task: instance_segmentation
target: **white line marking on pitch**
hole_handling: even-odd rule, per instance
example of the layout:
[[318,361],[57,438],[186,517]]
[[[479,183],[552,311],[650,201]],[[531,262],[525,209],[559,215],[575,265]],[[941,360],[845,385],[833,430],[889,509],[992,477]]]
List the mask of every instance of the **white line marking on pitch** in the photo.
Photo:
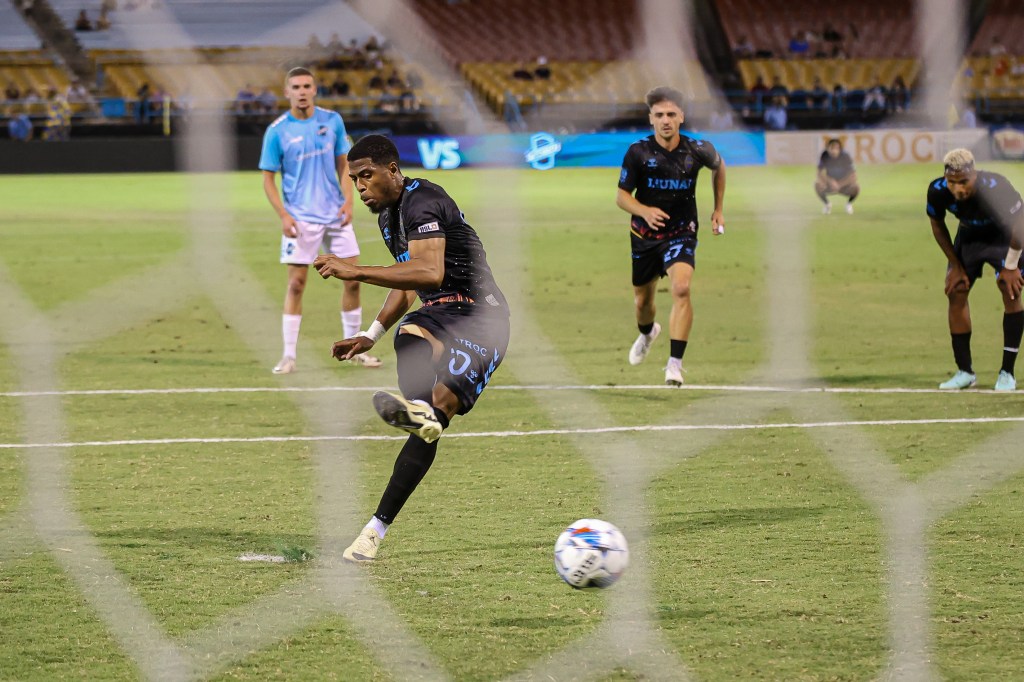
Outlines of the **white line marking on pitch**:
[[[446,438],[492,438],[558,435],[580,435],[627,432],[666,431],[804,429],[859,426],[889,426],[943,424],[1024,423],[1024,417],[980,417],[976,418],[945,418],[906,420],[871,420],[793,423],[748,424],[660,425],[647,425],[608,427],[584,429],[546,429],[531,431],[497,431],[447,434]],[[302,436],[228,437],[166,439],[148,439],[54,443],[0,443],[0,449],[25,449],[151,445],[242,443],[307,442],[330,441],[384,441],[405,440],[407,436],[364,435],[360,436]]]
[[[895,387],[887,388],[801,387],[727,385],[687,385],[676,387],[662,385],[634,384],[614,385],[602,384],[598,385],[508,385],[489,386],[489,390],[530,391],[600,391],[604,390],[703,391],[785,393],[889,394],[944,394],[962,395],[995,394],[1006,396],[1008,392],[991,389],[970,389],[962,391],[953,391],[936,389]],[[43,396],[99,396],[183,394],[250,393],[352,392],[367,392],[383,390],[396,390],[396,386],[363,387],[343,386],[326,386],[322,387],[205,387],[149,389],[108,389],[49,391],[22,391],[0,392],[0,398],[36,397]]]
[[245,553],[237,557],[237,561],[246,562],[283,563],[287,561],[285,556],[264,554]]

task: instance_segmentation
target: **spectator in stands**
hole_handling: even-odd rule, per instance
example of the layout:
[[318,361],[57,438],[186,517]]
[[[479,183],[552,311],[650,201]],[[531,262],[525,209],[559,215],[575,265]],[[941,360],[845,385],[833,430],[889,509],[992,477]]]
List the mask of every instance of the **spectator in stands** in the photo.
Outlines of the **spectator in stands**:
[[345,47],[340,38],[338,33],[334,31],[325,47],[332,53],[344,53]]
[[10,80],[4,92],[5,100],[7,102],[15,102],[21,99],[21,93],[18,87],[13,81]]
[[235,104],[235,111],[240,114],[244,114],[252,112],[255,106],[256,94],[254,93],[250,84],[246,84],[236,95]]
[[842,112],[845,110],[847,90],[842,83],[837,83],[833,86],[831,105],[832,103],[832,109],[836,112]]
[[268,114],[276,112],[277,108],[277,97],[269,88],[264,87],[255,99],[255,105],[259,113]]
[[759,75],[750,90],[751,100],[752,105],[759,109],[769,94],[769,89],[762,79],[764,78]]
[[26,104],[34,104],[42,101],[41,97],[34,87],[29,86],[22,94],[22,101]]
[[87,14],[87,9],[81,9],[74,26],[74,30],[81,32],[93,30],[93,25]]
[[512,78],[520,80],[533,80],[534,77],[532,72],[527,67],[525,63],[521,63],[512,73]]
[[826,46],[828,52],[833,58],[838,57],[843,50],[843,45],[844,39],[842,34],[838,32],[830,22],[826,22],[822,34],[822,39]]
[[102,0],[100,8],[101,12],[106,12],[108,13],[116,11],[118,8],[118,4],[117,0]]
[[407,72],[406,80],[409,87],[415,90],[423,89],[424,83],[421,75],[414,69],[412,69]]
[[385,85],[383,89],[379,100],[376,106],[377,113],[386,114],[394,114],[399,112],[401,108],[401,103],[399,97],[390,87]]
[[550,79],[551,75],[551,70],[546,56],[540,55],[537,59],[536,66],[534,70],[534,74],[536,78],[544,80]]
[[403,88],[405,85],[405,83],[396,69],[392,69],[392,70],[386,81],[386,85],[391,88]]
[[324,51],[325,47],[317,35],[315,33],[311,34],[307,44],[308,51],[315,56],[322,54]]
[[371,90],[383,90],[386,84],[383,78],[380,73],[375,73],[368,82],[368,88]]
[[150,99],[151,114],[154,119],[160,120],[164,113],[165,106],[167,106],[169,102],[169,95],[161,88],[157,88]]
[[[323,67],[329,70],[340,70],[346,68],[348,65],[347,59],[342,52],[336,51],[331,53],[330,57],[323,63]],[[324,87],[322,83],[320,87]]]
[[343,97],[348,96],[350,92],[350,85],[338,75],[330,87],[329,96],[336,97]]
[[138,123],[149,123],[151,116],[151,105],[150,101],[151,93],[149,82],[144,82],[138,89],[136,93],[136,99],[135,118]]
[[976,112],[974,105],[968,103],[963,106],[959,122],[957,127],[961,128],[972,129],[978,127]]
[[70,83],[66,91],[65,97],[69,103],[80,103],[88,101],[89,96],[88,92],[82,83],[77,79],[73,79]]
[[795,32],[789,43],[788,50],[789,56],[792,58],[806,58],[809,54],[810,46],[804,34],[800,32]]
[[1003,45],[999,36],[994,36],[989,48],[989,56],[994,57],[1003,56],[1007,54],[1007,48]]
[[24,111],[11,115],[8,124],[9,135],[12,140],[25,142],[31,140],[33,129],[33,125],[29,116]]
[[421,104],[415,93],[410,87],[406,87],[399,96],[400,108],[402,112],[409,113],[419,111]]
[[108,11],[104,8],[101,8],[99,16],[95,24],[95,29],[99,31],[108,30],[111,26],[111,22]]
[[816,77],[810,92],[810,108],[823,111],[828,111],[831,107],[831,94],[823,84],[820,78]]
[[43,139],[49,141],[65,141],[69,140],[71,113],[70,106],[61,94],[51,87],[48,94],[47,118],[43,135]]
[[785,100],[781,97],[773,97],[769,105],[765,108],[764,117],[764,125],[767,130],[785,130],[788,124]]
[[814,189],[823,204],[823,213],[829,215],[832,207],[828,197],[832,194],[840,194],[848,197],[848,201],[845,209],[848,214],[854,213],[853,202],[858,195],[860,190],[852,158],[843,150],[842,141],[837,138],[832,138],[827,142],[825,151],[823,151],[819,160],[817,176],[815,182]]
[[755,51],[753,44],[746,35],[741,36],[733,48],[733,54],[736,59],[748,59],[753,58]]
[[902,112],[909,106],[909,91],[901,74],[894,78],[889,90],[888,105],[890,112]]
[[788,89],[779,76],[775,76],[773,79],[773,83],[768,93],[772,99],[780,99],[783,107],[787,106],[790,93]]
[[880,110],[885,111],[887,107],[887,89],[876,75],[874,84],[866,91],[862,105],[862,109],[865,113],[877,105]]

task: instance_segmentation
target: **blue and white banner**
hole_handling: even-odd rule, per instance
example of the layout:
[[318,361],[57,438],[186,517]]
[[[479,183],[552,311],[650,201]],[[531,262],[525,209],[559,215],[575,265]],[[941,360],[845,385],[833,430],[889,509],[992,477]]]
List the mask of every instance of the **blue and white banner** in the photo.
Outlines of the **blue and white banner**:
[[[559,167],[619,167],[630,144],[647,136],[648,132],[627,132],[562,135],[540,132],[531,134],[437,137],[399,136],[394,138],[403,166],[420,166],[429,170],[474,167],[495,167],[543,170]],[[729,165],[763,165],[765,161],[765,142],[763,133],[730,132],[702,133],[685,132],[689,136],[710,141]]]

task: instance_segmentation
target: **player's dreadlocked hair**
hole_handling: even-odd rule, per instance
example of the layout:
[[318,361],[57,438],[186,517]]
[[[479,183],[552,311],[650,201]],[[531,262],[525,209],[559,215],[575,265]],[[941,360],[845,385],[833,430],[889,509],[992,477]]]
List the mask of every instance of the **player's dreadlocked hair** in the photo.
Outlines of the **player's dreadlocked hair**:
[[369,158],[373,164],[380,166],[386,166],[392,163],[399,164],[399,152],[394,143],[387,137],[377,134],[373,134],[362,137],[354,144],[348,153],[349,163],[357,159]]
[[659,86],[649,91],[646,95],[645,100],[649,109],[659,102],[667,101],[676,104],[680,109],[684,109],[684,98],[681,92],[675,89],[665,86]]
[[963,148],[958,148],[950,151],[943,157],[944,171],[955,174],[962,173],[970,173],[975,168],[975,158],[970,150]]

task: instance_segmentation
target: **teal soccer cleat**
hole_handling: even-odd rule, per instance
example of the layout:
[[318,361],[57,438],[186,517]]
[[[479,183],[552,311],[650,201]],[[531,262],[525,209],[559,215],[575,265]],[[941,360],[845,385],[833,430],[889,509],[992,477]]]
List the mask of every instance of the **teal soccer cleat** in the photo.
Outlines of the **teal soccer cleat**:
[[1014,391],[1016,388],[1016,381],[1014,375],[1010,374],[1002,369],[999,374],[994,388],[998,391]]
[[976,375],[959,369],[950,379],[940,384],[939,388],[945,390],[959,390],[969,388],[975,385],[976,381]]

